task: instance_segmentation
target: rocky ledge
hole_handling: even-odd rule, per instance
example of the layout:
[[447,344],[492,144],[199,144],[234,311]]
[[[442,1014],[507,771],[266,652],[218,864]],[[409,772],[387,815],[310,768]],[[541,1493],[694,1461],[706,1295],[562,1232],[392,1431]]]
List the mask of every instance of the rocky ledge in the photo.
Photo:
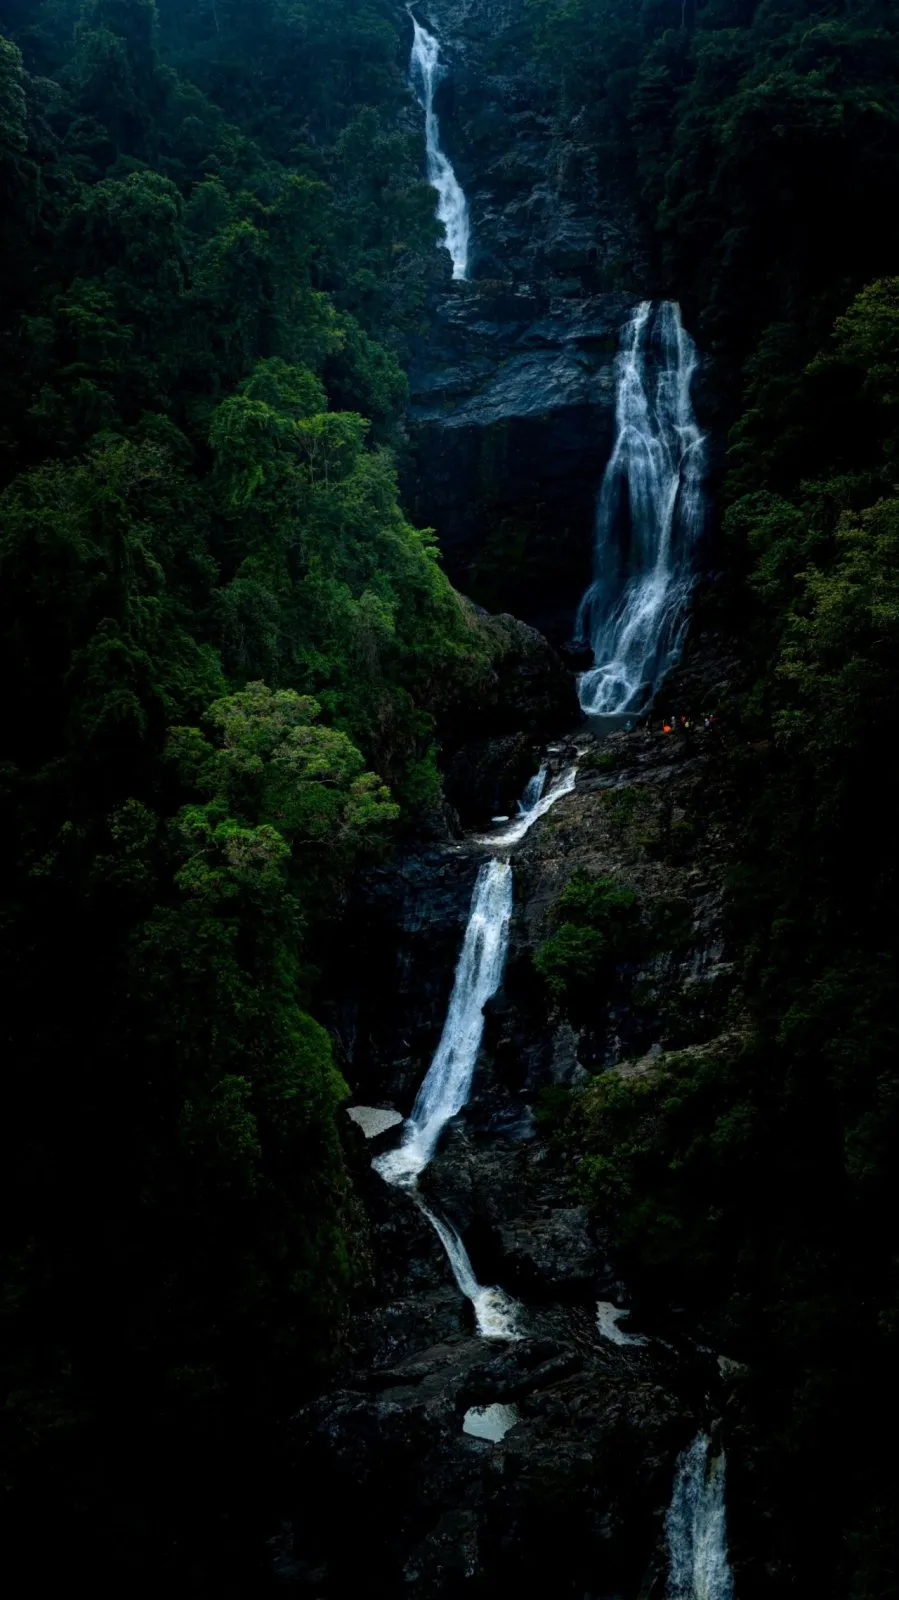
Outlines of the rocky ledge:
[[508,284],[462,284],[438,304],[428,346],[415,354],[411,368],[408,424],[412,445],[411,469],[404,476],[404,495],[413,521],[436,528],[447,571],[455,585],[491,606],[501,603],[561,644],[569,637],[573,612],[591,574],[595,497],[614,436],[615,396],[614,366],[622,325],[634,307],[634,297],[616,292],[590,299],[560,299],[547,303],[532,290],[513,291]]

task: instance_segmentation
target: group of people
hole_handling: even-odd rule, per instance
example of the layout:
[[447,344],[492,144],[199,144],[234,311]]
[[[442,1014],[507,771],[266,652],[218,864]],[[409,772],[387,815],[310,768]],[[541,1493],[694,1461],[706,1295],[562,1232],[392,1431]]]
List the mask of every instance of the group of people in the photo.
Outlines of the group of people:
[[623,732],[628,733],[641,729],[652,731],[657,728],[664,734],[680,733],[685,736],[701,730],[707,733],[717,732],[719,726],[717,713],[703,713],[698,716],[687,714],[671,714],[662,717],[658,723],[653,717],[627,719],[623,726]]
[[705,732],[717,731],[717,718],[715,713],[703,714],[697,717],[685,714],[672,714],[661,719],[660,727],[663,734],[670,734],[678,732],[688,735],[701,729]]

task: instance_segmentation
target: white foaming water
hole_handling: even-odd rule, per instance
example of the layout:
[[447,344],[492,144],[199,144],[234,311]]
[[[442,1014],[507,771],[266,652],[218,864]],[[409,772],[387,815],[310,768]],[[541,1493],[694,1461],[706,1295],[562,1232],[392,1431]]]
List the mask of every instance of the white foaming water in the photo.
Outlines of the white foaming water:
[[629,1314],[628,1309],[616,1307],[613,1303],[599,1301],[597,1305],[597,1327],[601,1336],[620,1346],[640,1347],[648,1343],[644,1336],[629,1333],[617,1326],[621,1319]]
[[412,80],[420,84],[419,98],[425,112],[427,165],[428,180],[438,195],[437,217],[444,229],[446,242],[453,264],[453,278],[463,281],[467,276],[470,230],[468,203],[450,162],[441,147],[439,124],[434,108],[435,93],[445,71],[440,61],[439,42],[414,19],[410,12],[414,33],[411,67]]
[[541,798],[544,792],[548,769],[544,761],[536,775],[531,778],[526,785],[521,799],[517,802],[519,817],[529,815]]
[[455,1228],[417,1196],[417,1203],[436,1231],[446,1251],[457,1286],[473,1306],[478,1332],[486,1339],[513,1341],[521,1337],[516,1326],[518,1305],[498,1287],[481,1285],[475,1276],[471,1263],[460,1236]]
[[430,1159],[445,1124],[460,1111],[467,1101],[484,1027],[483,1006],[498,990],[505,965],[513,897],[512,869],[508,862],[492,860],[481,868],[474,891],[469,918],[443,1032],[431,1066],[419,1090],[399,1148],[376,1159],[375,1168],[389,1183],[410,1186]]
[[534,824],[552,808],[557,801],[574,790],[577,773],[577,768],[573,767],[559,777],[533,804],[530,809],[522,810],[517,820],[499,834],[492,836],[489,842],[495,845],[509,845],[519,842]]
[[617,366],[616,440],[600,491],[596,517],[595,576],[579,607],[575,635],[593,648],[594,666],[579,679],[578,691],[582,709],[590,715],[616,715],[639,708],[677,658],[683,642],[689,597],[695,578],[694,561],[703,521],[704,440],[692,411],[691,384],[698,363],[695,345],[682,326],[679,307],[673,302],[652,303],[643,301],[624,331]]
[[479,1333],[486,1339],[513,1340],[520,1337],[516,1327],[516,1304],[497,1287],[482,1286],[477,1279],[459,1233],[449,1222],[428,1206],[417,1190],[417,1178],[430,1159],[444,1126],[466,1104],[483,1033],[485,1003],[499,988],[505,965],[513,900],[512,870],[508,862],[493,860],[481,867],[473,894],[470,913],[441,1040],[405,1127],[401,1146],[375,1159],[373,1166],[388,1184],[413,1191],[416,1201],[444,1246],[458,1288],[472,1303]]
[[733,1600],[733,1579],[727,1557],[725,1490],[725,1456],[723,1451],[709,1460],[710,1440],[701,1432],[678,1459],[672,1501],[665,1521],[669,1553],[668,1600]]

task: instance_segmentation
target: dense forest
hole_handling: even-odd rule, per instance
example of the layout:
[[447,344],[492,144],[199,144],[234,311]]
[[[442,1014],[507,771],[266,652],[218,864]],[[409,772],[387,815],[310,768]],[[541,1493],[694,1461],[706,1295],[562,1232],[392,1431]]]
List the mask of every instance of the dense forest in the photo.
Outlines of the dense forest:
[[[411,526],[399,498],[409,355],[450,281],[406,76],[406,11],[389,0],[0,0],[0,644],[8,694],[1,767],[4,1003],[3,1476],[26,1549],[52,1537],[61,1571],[209,1593],[253,1593],[284,1417],[335,1370],[367,1259],[366,1219],[342,1149],[338,1111],[347,1094],[330,1031],[327,975],[358,872],[436,828],[451,732],[484,695],[497,637],[445,578],[434,534]],[[899,695],[899,5],[882,0],[528,0],[522,46],[633,202],[648,245],[651,294],[678,299],[701,350],[719,527],[697,618],[735,641],[741,664],[727,705],[726,802],[740,836],[727,894],[747,1007],[739,1046],[647,1085],[594,1082],[551,1113],[581,1198],[613,1220],[618,1249],[647,1306],[678,1294],[752,1371],[750,1404],[769,1440],[765,1467],[794,1523],[779,1541],[822,1598],[876,1600],[899,1592],[899,1478],[888,1456],[899,1328],[896,767],[892,727]],[[572,893],[571,945],[605,937],[609,897]],[[558,943],[541,960],[558,1003],[569,972]]]
[[69,1511],[59,1538],[93,1547],[101,1508],[124,1478],[124,1518],[108,1530],[108,1559],[142,1564],[151,1526],[178,1547],[185,1519],[215,1540],[259,1471],[280,1385],[294,1402],[334,1358],[362,1242],[334,1123],[345,1088],[316,1015],[318,972],[356,862],[382,851],[400,822],[432,809],[438,794],[433,706],[441,678],[475,681],[484,651],[436,563],[434,544],[402,517],[390,448],[406,388],[398,353],[417,318],[437,235],[417,141],[396,126],[405,93],[389,6],[115,0],[37,5],[3,5],[2,76],[2,651],[17,692],[7,711],[3,754],[6,1115],[3,1166],[10,1188],[4,1243],[7,1486],[42,1522],[47,1495]]

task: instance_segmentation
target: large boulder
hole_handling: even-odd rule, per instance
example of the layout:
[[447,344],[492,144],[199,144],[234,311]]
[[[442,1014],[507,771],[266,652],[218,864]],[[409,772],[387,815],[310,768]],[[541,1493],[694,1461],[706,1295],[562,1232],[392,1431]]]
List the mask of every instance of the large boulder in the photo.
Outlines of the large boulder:
[[510,615],[492,616],[470,601],[463,601],[469,623],[483,652],[484,670],[461,686],[448,684],[444,701],[436,710],[442,745],[446,795],[465,826],[481,826],[497,815],[513,814],[525,784],[537,770],[543,745],[579,717],[574,675],[540,633]]

